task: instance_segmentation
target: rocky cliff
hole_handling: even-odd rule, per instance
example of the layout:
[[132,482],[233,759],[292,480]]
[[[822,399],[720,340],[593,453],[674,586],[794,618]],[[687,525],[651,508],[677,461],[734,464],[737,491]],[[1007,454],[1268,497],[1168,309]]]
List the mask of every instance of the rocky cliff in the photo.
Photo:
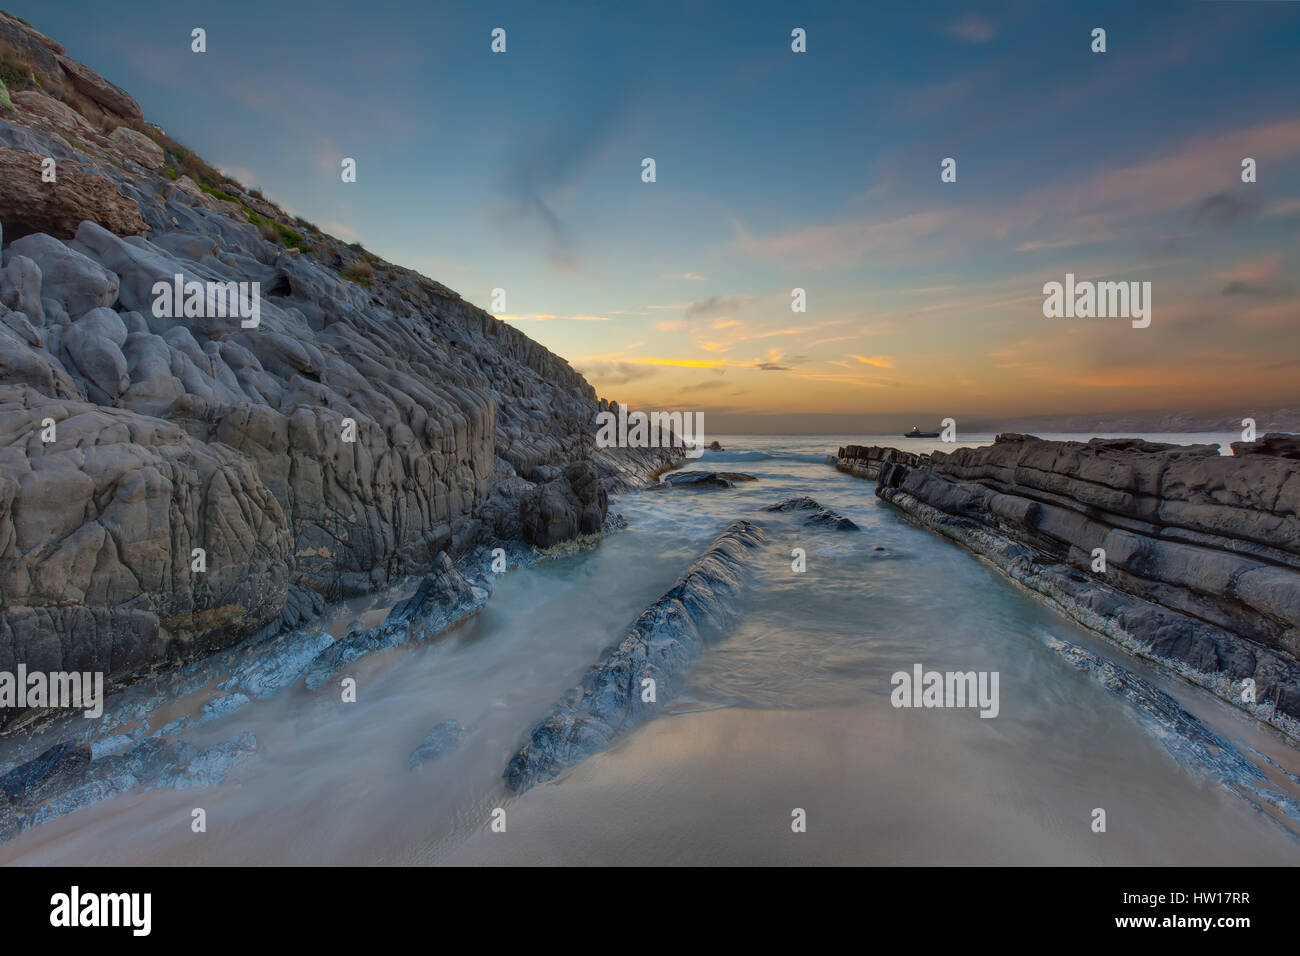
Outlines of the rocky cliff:
[[1067,613],[1139,655],[1155,661],[1295,735],[1300,722],[1300,440],[1283,434],[1233,445],[1234,456],[1220,456],[1218,447],[1156,444],[1135,439],[1056,442],[1015,434],[999,436],[994,445],[921,455],[859,445],[839,449],[838,470],[877,480],[876,494],[914,521],[970,548],[1016,580],[1049,598]]
[[[0,61],[8,92],[0,111],[0,669],[103,671],[112,683],[314,618],[325,604],[432,568],[441,553],[459,554],[488,540],[521,540],[542,547],[602,529],[608,493],[652,475],[676,457],[666,448],[633,455],[595,449],[592,420],[602,405],[591,386],[563,360],[432,280],[329,236],[216,171],[147,122],[136,101],[16,18],[0,14]],[[158,316],[155,282],[258,283],[261,311],[255,326],[210,307],[184,317]]]

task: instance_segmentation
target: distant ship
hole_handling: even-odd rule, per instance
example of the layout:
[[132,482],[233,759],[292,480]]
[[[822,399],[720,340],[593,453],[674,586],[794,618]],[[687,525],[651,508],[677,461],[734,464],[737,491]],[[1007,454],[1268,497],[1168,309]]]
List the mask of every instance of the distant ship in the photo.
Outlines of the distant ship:
[[916,425],[910,432],[904,433],[902,437],[907,438],[936,438],[940,437],[940,432],[921,432]]

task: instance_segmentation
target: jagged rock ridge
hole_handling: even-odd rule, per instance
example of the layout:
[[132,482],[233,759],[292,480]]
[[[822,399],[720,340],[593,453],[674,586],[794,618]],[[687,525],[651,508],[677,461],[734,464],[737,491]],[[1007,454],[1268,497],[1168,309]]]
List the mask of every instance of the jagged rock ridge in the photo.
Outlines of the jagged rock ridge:
[[[687,666],[704,651],[706,639],[725,633],[739,614],[738,602],[756,552],[767,538],[761,524],[742,519],[730,524],[687,569],[676,585],[639,615],[620,642],[607,650],[602,659],[588,670],[580,687],[573,688],[530,732],[525,743],[509,761],[505,773],[507,788],[520,793],[555,776],[611,743],[617,737],[649,719],[676,694]],[[654,686],[653,700],[647,699],[647,687]]]
[[[1001,435],[993,445],[917,456],[892,449],[848,447],[839,450],[837,469],[877,479],[876,494],[915,521],[980,553],[1011,577],[1050,598],[1072,616],[1138,654],[1153,659],[1294,735],[1300,728],[1300,459],[1294,437],[1269,434],[1257,443],[1234,445],[1235,456],[1220,456],[1218,446],[1180,446],[1133,439],[1054,442],[1023,435]],[[1250,701],[1246,681],[1254,682]]]

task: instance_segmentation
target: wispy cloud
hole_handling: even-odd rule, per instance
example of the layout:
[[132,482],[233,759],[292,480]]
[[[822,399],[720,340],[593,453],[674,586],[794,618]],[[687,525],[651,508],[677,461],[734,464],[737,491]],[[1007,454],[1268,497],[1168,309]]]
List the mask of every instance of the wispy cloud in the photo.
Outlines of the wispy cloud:
[[1072,178],[1035,187],[1011,199],[939,206],[899,215],[871,215],[837,223],[803,226],[766,236],[755,235],[733,218],[736,247],[745,254],[759,260],[795,263],[814,269],[848,268],[869,261],[884,264],[910,261],[919,253],[941,250],[950,253],[992,240],[1012,241],[1020,251],[1066,248],[1073,245],[1098,242],[1122,233],[1132,234],[1135,223],[1152,235],[1168,235],[1172,226],[1158,217],[1184,212],[1191,221],[1227,227],[1262,214],[1266,207],[1259,201],[1207,184],[1232,182],[1243,155],[1262,161],[1290,160],[1300,156],[1300,116],[1186,139],[1155,156],[1128,163],[1117,163],[1081,179]]
[[983,44],[989,42],[996,36],[997,30],[992,21],[985,17],[975,14],[967,14],[947,24],[944,30],[952,36],[972,44]]
[[726,314],[747,308],[754,300],[752,296],[738,295],[718,295],[705,300],[690,303],[685,309],[684,317],[688,319]]
[[505,190],[510,199],[492,215],[498,225],[510,231],[512,236],[537,237],[548,260],[559,271],[574,272],[579,266],[578,244],[572,231],[561,218],[561,210],[577,196],[589,171],[612,153],[616,137],[630,110],[628,89],[612,88],[599,92],[599,102],[583,110],[565,112],[562,117],[523,135],[506,154],[514,158],[505,176]]
[[850,356],[862,364],[887,369],[892,369],[894,362],[893,357],[881,355],[873,356],[864,356],[855,354]]

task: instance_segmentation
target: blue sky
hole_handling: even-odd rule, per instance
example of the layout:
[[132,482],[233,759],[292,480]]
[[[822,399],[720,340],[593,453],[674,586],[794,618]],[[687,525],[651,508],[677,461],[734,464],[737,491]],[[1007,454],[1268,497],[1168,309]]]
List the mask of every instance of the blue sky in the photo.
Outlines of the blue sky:
[[[220,168],[328,231],[436,278],[486,308],[493,288],[505,288],[507,319],[581,368],[604,395],[644,405],[706,410],[713,431],[760,429],[829,412],[921,418],[1072,412],[1250,408],[1298,401],[1300,181],[1300,4],[1251,2],[987,5],[788,3],[513,4],[370,3],[9,3],[14,10],[139,100],[147,117]],[[1121,320],[1045,320],[1041,284],[1064,276],[1153,282],[1153,326],[1137,331]],[[1258,183],[1240,182],[1242,156],[1258,159]],[[357,159],[358,183],[340,182],[339,160]],[[206,28],[208,53],[190,52],[190,30]],[[957,183],[940,183],[939,162],[957,159]],[[1089,50],[1093,27],[1107,29],[1107,53]],[[492,28],[507,30],[507,53],[490,52]],[[807,290],[808,312],[790,312],[793,287]],[[807,30],[807,53],[790,51],[792,28]],[[657,182],[641,182],[642,157],[655,158]]]

